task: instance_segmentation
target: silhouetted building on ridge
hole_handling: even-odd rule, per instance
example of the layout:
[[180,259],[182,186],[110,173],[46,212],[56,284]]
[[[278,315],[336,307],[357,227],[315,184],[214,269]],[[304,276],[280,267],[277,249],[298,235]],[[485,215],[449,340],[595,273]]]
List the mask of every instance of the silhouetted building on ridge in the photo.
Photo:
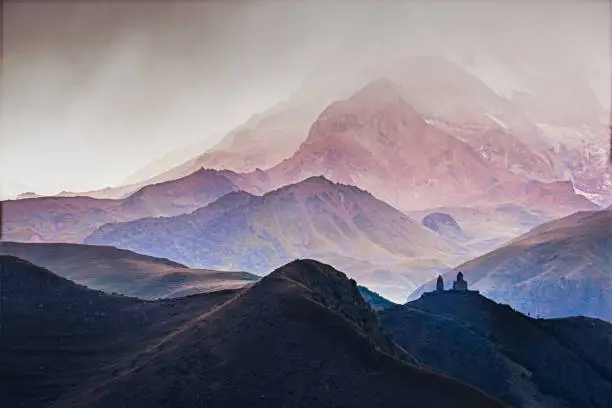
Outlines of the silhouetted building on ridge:
[[453,284],[453,290],[458,291],[467,291],[468,289],[468,285],[466,281],[464,280],[462,271],[457,274],[457,279]]
[[465,293],[476,294],[480,292],[476,290],[468,290],[468,282],[464,278],[463,272],[458,272],[456,280],[452,283],[452,289],[448,290],[444,290],[444,283],[443,279],[441,275],[438,276],[436,283],[436,287],[435,291],[429,292],[425,292],[424,295],[442,294],[457,293]]
[[443,292],[444,290],[444,286],[443,279],[441,275],[439,275],[437,279],[436,291],[439,292]]

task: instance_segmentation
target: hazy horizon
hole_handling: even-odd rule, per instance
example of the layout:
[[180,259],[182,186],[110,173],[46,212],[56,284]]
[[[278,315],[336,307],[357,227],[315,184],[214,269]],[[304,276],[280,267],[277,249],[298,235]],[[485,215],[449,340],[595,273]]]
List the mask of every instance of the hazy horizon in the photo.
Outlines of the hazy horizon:
[[[366,69],[408,54],[437,54],[459,61],[477,59],[476,71],[491,88],[506,96],[521,87],[520,80],[512,76],[512,65],[544,72],[582,72],[603,108],[610,108],[610,46],[608,6],[605,2],[492,2],[428,3],[412,1],[377,4],[370,2],[279,2],[275,1],[225,2],[83,2],[47,2],[6,3],[4,7],[4,51],[0,95],[0,193],[13,194],[28,191],[51,195],[63,190],[88,191],[122,183],[126,178],[162,155],[195,142],[211,148],[224,133],[296,93],[318,97],[344,75],[348,85]],[[501,62],[511,68],[499,70]]]

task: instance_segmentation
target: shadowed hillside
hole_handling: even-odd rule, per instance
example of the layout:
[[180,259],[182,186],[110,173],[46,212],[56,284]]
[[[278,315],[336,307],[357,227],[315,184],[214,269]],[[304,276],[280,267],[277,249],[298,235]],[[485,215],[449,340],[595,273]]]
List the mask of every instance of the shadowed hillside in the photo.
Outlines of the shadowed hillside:
[[0,349],[0,406],[15,408],[38,408],[46,407],[63,394],[80,386],[93,378],[108,379],[118,374],[118,361],[126,361],[130,364],[136,364],[138,352],[156,344],[183,324],[235,295],[236,291],[225,291],[179,299],[156,302],[144,301],[134,298],[110,295],[81,286],[21,259],[9,256],[0,256],[0,264],[2,268],[2,303]]
[[443,407],[503,407],[499,403],[476,389],[421,367],[383,332],[374,313],[360,296],[357,287],[344,274],[315,261],[296,261],[281,268],[237,296],[231,292],[200,295],[170,301],[148,302],[130,298],[110,296],[78,286],[36,266],[12,257],[1,257],[5,272],[4,302],[10,306],[4,310],[3,330],[11,336],[3,336],[0,351],[0,375],[11,380],[0,382],[0,402],[3,406],[36,408],[45,406],[60,407],[223,407],[238,406],[261,407],[372,407],[422,406]]
[[142,364],[106,384],[94,395],[75,395],[67,406],[114,407],[188,407],[192,406],[223,407],[237,406],[266,407],[399,406],[412,406],[465,407],[494,406],[500,405],[474,390],[409,363],[411,359],[382,333],[375,316],[360,296],[356,287],[342,274],[327,266],[314,261],[296,261],[279,269],[216,311],[199,319],[168,341],[161,352],[149,354]]
[[60,276],[94,289],[147,299],[174,297],[225,289],[237,289],[249,284],[258,279],[258,276],[244,272],[229,272],[189,268],[173,261],[142,255],[129,251],[110,247],[76,244],[26,243],[0,242],[0,255],[12,255],[49,269]]
[[374,292],[363,286],[358,286],[359,290],[362,297],[366,300],[374,310],[382,310],[390,307],[396,304],[379,295],[378,293]]
[[533,319],[515,311],[507,305],[498,304],[478,294],[445,293],[426,296],[402,306],[396,306],[379,312],[381,324],[399,345],[422,362],[482,389],[516,408],[568,408],[573,407],[608,408],[612,398],[612,325],[597,319],[573,318],[547,320]]

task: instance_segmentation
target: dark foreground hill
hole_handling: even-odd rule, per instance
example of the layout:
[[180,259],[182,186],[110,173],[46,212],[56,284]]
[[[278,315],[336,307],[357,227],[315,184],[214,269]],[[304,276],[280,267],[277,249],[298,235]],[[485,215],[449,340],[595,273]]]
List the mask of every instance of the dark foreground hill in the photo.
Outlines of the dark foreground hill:
[[174,407],[388,407],[500,407],[505,406],[476,389],[423,368],[384,334],[375,315],[359,294],[358,287],[337,270],[314,261],[296,261],[277,270],[251,287],[238,292],[229,291],[160,302],[147,302],[95,292],[62,279],[45,270],[13,257],[2,257],[4,294],[3,335],[0,351],[0,377],[9,380],[0,382],[0,405],[14,407]]
[[2,309],[0,316],[1,331],[0,346],[0,407],[29,408],[46,407],[66,392],[76,389],[93,378],[112,378],[117,369],[117,361],[136,362],[138,352],[155,344],[174,331],[182,324],[193,319],[220,303],[235,295],[237,291],[224,291],[178,299],[155,302],[120,296],[113,296],[78,285],[19,258],[8,256],[0,256]]
[[381,324],[400,346],[424,363],[437,368],[452,376],[475,386],[517,408],[583,408],[609,408],[612,403],[612,325],[601,320],[588,318],[533,319],[477,294],[446,294],[426,296],[402,306],[396,306],[379,312]]

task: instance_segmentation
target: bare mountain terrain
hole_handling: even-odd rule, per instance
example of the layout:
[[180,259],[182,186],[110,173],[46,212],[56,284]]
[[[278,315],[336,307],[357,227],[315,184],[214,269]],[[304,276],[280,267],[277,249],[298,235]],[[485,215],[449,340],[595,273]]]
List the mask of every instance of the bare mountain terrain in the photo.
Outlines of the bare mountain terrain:
[[457,263],[459,259],[469,259],[470,254],[454,243],[429,230],[399,211],[357,187],[333,183],[322,177],[313,177],[296,184],[290,185],[260,196],[252,196],[246,193],[232,193],[204,208],[187,215],[165,218],[151,218],[125,223],[111,224],[101,227],[84,241],[90,244],[115,246],[154,256],[167,258],[192,266],[221,270],[244,270],[262,274],[294,258],[309,257],[319,259],[349,271],[360,283],[392,299],[404,299],[411,289],[434,276],[434,274]]
[[294,155],[269,171],[271,179],[283,184],[310,176],[322,174],[335,181],[358,186],[372,192],[376,196],[400,208],[407,208],[409,204],[427,207],[438,204],[440,199],[457,200],[473,196],[498,183],[495,172],[491,173],[484,162],[464,143],[426,123],[418,112],[405,101],[398,86],[384,77],[373,82],[346,100],[333,103],[321,115],[313,125],[306,140]]
[[227,291],[156,302],[107,295],[75,284],[18,258],[2,256],[4,304],[0,356],[0,374],[9,381],[0,382],[0,402],[3,406],[36,408],[41,407],[190,407],[194,406],[223,407],[247,405],[253,407],[331,407],[336,406],[369,407],[425,406],[469,408],[506,406],[477,389],[425,368],[395,344],[381,329],[376,316],[359,294],[358,287],[343,274],[317,261],[295,261],[275,271],[252,287],[239,292]]
[[[500,158],[494,160],[480,151],[480,138],[476,146],[458,136],[453,129],[442,130],[410,104],[412,94],[405,94],[401,86],[385,78],[380,78],[370,83],[347,99],[335,102],[324,111],[312,126],[307,138],[294,155],[267,171],[271,184],[276,187],[312,176],[322,175],[334,181],[358,186],[371,192],[378,198],[405,210],[421,210],[439,206],[456,205],[485,205],[515,204],[531,210],[551,211],[556,216],[566,215],[577,210],[590,210],[599,208],[583,196],[577,195],[568,183],[554,181],[545,161],[541,170],[526,167],[528,163],[513,165],[508,152],[499,151]],[[524,158],[528,147],[521,145],[515,156]],[[489,135],[490,140],[503,142],[499,136]],[[542,173],[541,177],[530,178],[532,174]],[[510,146],[520,143],[509,141]],[[490,154],[497,149],[494,144]]]
[[[607,122],[601,120],[604,110],[584,76],[573,67],[560,66],[552,70],[533,72],[516,67],[512,61],[503,61],[504,67],[511,70],[511,76],[526,76],[523,90],[516,89],[507,96],[493,90],[494,85],[484,79],[489,72],[470,73],[470,64],[459,65],[441,57],[409,57],[390,67],[386,75],[401,86],[406,99],[434,125],[465,141],[483,156],[485,160],[540,181],[567,180],[568,173],[581,190],[589,192],[600,192],[604,189],[606,170],[605,156],[607,136]],[[566,98],[567,92],[572,92],[573,98]]]
[[[422,115],[425,120],[455,137],[467,143],[487,161],[496,166],[520,173],[541,181],[553,181],[563,177],[566,169],[580,173],[581,169],[577,166],[559,165],[557,143],[551,143],[551,134],[545,126],[568,126],[552,117],[545,119],[530,116],[533,112],[531,105],[522,104],[520,98],[507,98],[491,89],[488,84],[464,67],[441,56],[413,55],[362,73],[360,79],[344,86],[330,83],[320,90],[320,94],[341,96],[359,91],[361,83],[367,83],[378,76],[388,77],[397,85],[404,99]],[[286,102],[255,116],[222,139],[220,143],[209,151],[149,180],[154,182],[183,177],[201,166],[247,172],[257,168],[266,169],[291,156],[305,139],[312,124],[324,109],[324,97],[314,98],[294,95]],[[581,83],[574,88],[584,94],[591,92],[587,86]],[[579,127],[585,123],[576,123],[571,129],[585,131]],[[573,149],[572,154],[582,155],[587,152]],[[322,69],[319,77],[330,74]],[[589,121],[589,125],[594,126],[598,122]],[[346,67],[353,71],[357,67]],[[543,105],[551,107],[550,103]]]
[[[612,211],[596,211],[592,212],[579,212],[567,217],[545,223],[502,247],[458,266],[443,275],[444,279],[451,279],[459,270],[463,272],[471,287],[479,290],[494,300],[512,305],[521,312],[546,317],[556,317],[584,315],[612,321],[612,274],[610,267],[612,260]],[[434,283],[430,281],[414,292],[409,298],[413,299],[433,287]]]
[[260,277],[244,272],[229,272],[189,268],[181,264],[167,260],[138,254],[130,251],[109,247],[62,243],[26,243],[0,242],[0,255],[8,255],[17,257],[53,271],[59,276],[94,289],[147,299],[167,298],[226,289],[238,289],[256,281]]
[[558,319],[533,319],[515,311],[509,306],[496,303],[478,294],[470,293],[444,293],[424,296],[405,305],[392,307],[379,312],[380,323],[399,345],[422,362],[482,389],[513,407],[520,408],[572,408],[576,407],[607,408],[612,400],[612,324],[600,320],[581,317]]
[[[404,96],[430,123],[469,144],[488,162],[540,181],[562,181],[571,179],[576,187],[599,203],[607,202],[611,186],[609,169],[606,164],[609,115],[598,100],[584,70],[572,64],[557,64],[547,61],[535,72],[531,63],[514,58],[509,59],[496,54],[500,50],[494,49],[465,54],[457,59],[440,56],[412,56],[398,61],[380,72],[402,87]],[[517,81],[512,90],[506,88],[512,81]],[[537,60],[543,54],[537,53]]]

